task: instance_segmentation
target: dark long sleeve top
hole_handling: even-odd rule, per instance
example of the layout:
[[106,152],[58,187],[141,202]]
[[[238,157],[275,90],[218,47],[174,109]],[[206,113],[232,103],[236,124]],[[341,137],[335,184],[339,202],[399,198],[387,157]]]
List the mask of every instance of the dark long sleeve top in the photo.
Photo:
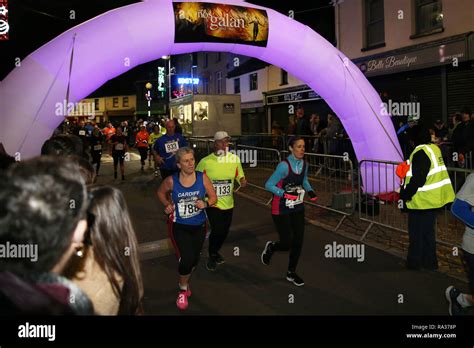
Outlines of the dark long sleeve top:
[[400,198],[405,201],[411,200],[418,190],[421,187],[425,184],[431,165],[431,161],[424,151],[419,151],[413,156],[411,166],[412,176],[406,188],[402,188],[400,194]]

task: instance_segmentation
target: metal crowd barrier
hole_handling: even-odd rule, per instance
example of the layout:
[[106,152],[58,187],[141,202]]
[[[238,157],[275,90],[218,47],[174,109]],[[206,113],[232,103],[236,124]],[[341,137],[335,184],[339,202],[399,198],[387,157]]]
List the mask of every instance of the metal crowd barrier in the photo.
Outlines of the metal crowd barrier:
[[[361,238],[362,242],[374,225],[382,226],[408,234],[408,217],[406,213],[402,211],[402,204],[396,191],[400,184],[399,178],[394,174],[399,163],[387,161],[364,160],[359,163],[360,172],[359,179],[359,186],[358,205],[359,219],[370,223]],[[459,247],[464,231],[464,225],[450,213],[450,209],[451,205],[449,204],[439,211],[436,224],[437,234],[437,243],[449,247]],[[457,168],[448,168],[453,187],[456,193],[462,186],[466,178],[473,170]]]
[[275,149],[258,147],[243,145],[237,145],[236,149],[241,161],[249,186],[265,190],[265,184],[277,166],[281,161],[281,156],[279,151]]
[[194,150],[196,163],[197,163],[203,158],[208,155],[212,151],[212,147],[211,140],[209,139],[203,138],[191,137],[187,139],[190,147]]
[[[308,163],[308,179],[318,195],[318,200],[316,203],[305,201],[305,204],[316,207],[342,215],[334,230],[337,231],[348,216],[353,215],[355,211],[357,195],[355,184],[357,174],[352,161],[348,156],[341,156],[320,154],[306,153],[305,158]],[[288,157],[289,151],[281,151],[282,160]]]

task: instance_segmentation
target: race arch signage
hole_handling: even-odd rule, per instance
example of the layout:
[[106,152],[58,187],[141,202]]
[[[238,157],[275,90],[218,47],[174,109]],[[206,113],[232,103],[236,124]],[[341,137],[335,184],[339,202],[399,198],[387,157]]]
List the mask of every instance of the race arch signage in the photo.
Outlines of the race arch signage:
[[265,47],[267,44],[269,28],[269,22],[267,14],[265,10],[225,4],[194,2],[174,2],[173,4],[175,19],[175,43],[203,42],[226,43],[235,43],[246,44]]

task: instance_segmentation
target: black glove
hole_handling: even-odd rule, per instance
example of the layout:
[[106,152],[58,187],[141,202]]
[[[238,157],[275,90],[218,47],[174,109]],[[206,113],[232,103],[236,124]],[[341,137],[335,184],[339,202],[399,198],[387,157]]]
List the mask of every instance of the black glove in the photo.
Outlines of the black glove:
[[318,198],[314,191],[309,191],[308,194],[310,198],[310,200],[314,202],[314,200],[315,202]]

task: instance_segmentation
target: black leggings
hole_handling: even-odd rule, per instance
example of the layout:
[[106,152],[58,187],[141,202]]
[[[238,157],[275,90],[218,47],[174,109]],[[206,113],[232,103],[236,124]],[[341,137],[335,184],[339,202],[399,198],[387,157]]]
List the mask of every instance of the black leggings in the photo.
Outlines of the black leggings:
[[471,295],[473,295],[474,297],[474,254],[471,254],[466,251],[462,250],[462,259],[464,267],[468,277],[470,287]]
[[101,151],[93,151],[92,149],[91,154],[92,160],[92,164],[96,164],[96,173],[98,173],[100,168],[101,163],[101,159],[102,153]]
[[209,208],[205,210],[207,214],[211,228],[211,232],[209,238],[209,255],[216,255],[221,248],[224,242],[228,235],[232,220],[233,214],[233,209],[223,210],[216,208]]
[[201,251],[205,240],[206,232],[205,224],[196,226],[192,225],[186,225],[172,222],[168,222],[169,233],[175,249],[179,264],[178,270],[180,275],[183,276],[189,275],[198,263]]
[[112,154],[114,166],[115,169],[117,166],[119,162],[121,165],[124,164],[125,152],[123,151],[118,152],[113,151]]
[[148,147],[138,147],[138,151],[139,151],[141,157],[141,161],[142,165],[144,164],[147,158],[148,151]]
[[288,271],[295,272],[301,252],[304,238],[304,226],[305,222],[304,217],[304,210],[293,212],[288,214],[276,215],[271,215],[281,240],[275,243],[273,250],[278,251],[290,251],[289,260]]

